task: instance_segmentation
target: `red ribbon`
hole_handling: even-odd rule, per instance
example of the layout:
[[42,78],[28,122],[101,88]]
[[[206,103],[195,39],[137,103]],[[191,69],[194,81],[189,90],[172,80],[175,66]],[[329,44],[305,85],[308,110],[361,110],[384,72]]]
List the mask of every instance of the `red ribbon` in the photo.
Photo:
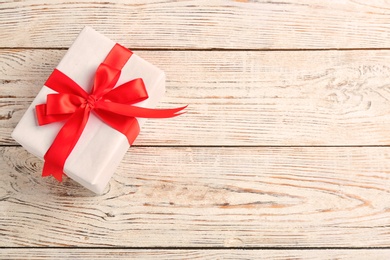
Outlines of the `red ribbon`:
[[48,79],[45,85],[59,93],[47,95],[47,99],[46,104],[41,104],[36,106],[36,113],[39,125],[43,125],[66,120],[44,157],[45,161],[43,169],[42,176],[46,176],[53,175],[57,180],[62,181],[63,170],[66,160],[72,151],[79,139],[87,123],[91,111],[94,111],[97,116],[108,125],[122,133],[126,136],[131,145],[139,133],[140,129],[137,121],[135,117],[148,118],[168,118],[178,116],[185,107],[170,109],[149,109],[131,105],[149,98],[142,79],[138,78],[125,83],[113,89],[120,76],[121,70],[133,53],[117,43],[110,52],[104,61],[98,68],[95,74],[92,92],[89,94],[71,79],[60,71],[55,69]]

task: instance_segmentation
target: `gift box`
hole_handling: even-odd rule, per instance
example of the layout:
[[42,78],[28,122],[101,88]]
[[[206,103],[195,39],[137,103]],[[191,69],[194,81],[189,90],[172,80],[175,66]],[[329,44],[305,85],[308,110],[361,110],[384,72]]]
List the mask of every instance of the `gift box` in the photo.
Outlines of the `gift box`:
[[[101,194],[104,190],[131,143],[138,133],[147,117],[155,117],[149,108],[154,108],[161,99],[165,91],[165,75],[163,71],[121,46],[89,27],[85,27],[78,36],[34,100],[12,133],[12,137],[28,151],[38,157],[45,160],[48,165],[46,170],[50,171],[50,160],[56,161],[57,157],[67,157],[63,166],[54,164],[59,167],[63,167],[63,172],[69,177],[95,193]],[[134,104],[130,104],[135,116],[132,117],[132,111],[124,113],[131,119],[136,120],[135,122],[122,119],[124,115],[116,116],[112,111],[104,112],[105,106],[113,104],[112,100],[101,102],[98,108],[94,110],[95,101],[100,100],[99,98],[90,102],[95,96],[76,97],[76,95],[64,93],[60,95],[58,89],[68,93],[67,87],[55,82],[58,78],[75,83],[88,93],[98,84],[116,84],[110,87],[114,90],[119,86],[135,81],[142,79],[148,96],[141,98],[135,96]],[[68,135],[80,131],[80,136],[75,140],[69,141],[65,135],[64,140],[59,140],[56,148],[51,148],[56,140],[61,138],[60,133],[71,120],[75,121],[75,114],[86,113],[86,106],[88,110],[88,115],[82,119],[86,122],[82,130],[68,130]],[[54,111],[61,110],[65,119],[47,123],[39,121],[50,120],[49,110]],[[124,92],[120,91],[110,94],[104,94],[103,98],[110,95],[117,96],[113,100],[120,100]],[[109,121],[116,119],[117,128],[122,129],[125,134],[113,128]],[[114,107],[118,113],[122,113],[124,103]],[[115,74],[118,68],[111,64],[117,62],[121,63],[119,73]],[[67,114],[67,106],[73,107],[72,114]],[[146,115],[141,113],[138,108],[146,108]],[[112,54],[118,50],[126,55],[118,54]],[[81,96],[85,95],[84,91],[77,90]],[[68,148],[68,144],[74,142],[73,147]],[[49,149],[55,150],[49,157]],[[127,122],[126,126],[122,127],[121,122]],[[100,69],[100,79],[96,79]],[[68,155],[60,155],[68,150]],[[81,106],[84,112],[78,112]],[[111,83],[107,83],[107,76]],[[139,118],[138,114],[146,118]],[[109,65],[103,66],[106,61]],[[43,115],[39,119],[39,113]]]

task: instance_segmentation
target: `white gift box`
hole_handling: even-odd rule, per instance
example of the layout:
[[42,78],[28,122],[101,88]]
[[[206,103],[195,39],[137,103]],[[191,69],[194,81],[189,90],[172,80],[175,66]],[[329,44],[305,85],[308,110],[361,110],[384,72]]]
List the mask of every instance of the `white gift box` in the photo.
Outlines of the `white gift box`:
[[[87,124],[79,140],[66,161],[63,171],[66,175],[90,190],[98,194],[102,193],[129,147],[128,139],[121,133],[110,127],[91,113]],[[85,27],[78,36],[57,67],[61,71],[89,93],[91,89],[96,70],[116,43],[89,27]],[[46,103],[46,98],[49,93],[57,93],[44,85],[12,133],[12,137],[28,151],[42,159],[64,123],[60,122],[39,126],[36,119],[35,110],[35,105]],[[163,71],[134,54],[133,54],[122,69],[121,75],[116,85],[117,86],[136,78],[142,78],[146,87],[149,97],[145,100],[134,105],[147,108],[155,108],[165,92],[165,75]],[[147,119],[137,118],[140,128]]]

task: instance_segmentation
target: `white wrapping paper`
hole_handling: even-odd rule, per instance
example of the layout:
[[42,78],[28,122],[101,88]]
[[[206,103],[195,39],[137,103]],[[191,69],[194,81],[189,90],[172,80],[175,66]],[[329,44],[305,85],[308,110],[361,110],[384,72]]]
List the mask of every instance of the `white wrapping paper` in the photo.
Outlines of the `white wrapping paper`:
[[[102,193],[129,147],[128,141],[124,135],[111,128],[91,113],[89,120],[78,142],[69,156],[64,167],[64,172],[71,178],[85,187],[98,194]],[[85,27],[74,42],[56,68],[74,80],[80,86],[90,93],[95,72],[98,66],[102,63],[109,52],[116,43],[89,27]],[[38,94],[12,133],[12,137],[28,151],[42,159],[54,140],[63,123],[53,123],[42,127],[37,124],[35,113],[35,106],[46,102],[46,95],[55,91],[44,86]],[[165,75],[163,71],[134,54],[133,54],[123,68],[117,86],[136,78],[142,78],[145,84],[149,98],[135,105],[142,107],[155,108],[165,92]],[[146,119],[137,118],[141,128]]]

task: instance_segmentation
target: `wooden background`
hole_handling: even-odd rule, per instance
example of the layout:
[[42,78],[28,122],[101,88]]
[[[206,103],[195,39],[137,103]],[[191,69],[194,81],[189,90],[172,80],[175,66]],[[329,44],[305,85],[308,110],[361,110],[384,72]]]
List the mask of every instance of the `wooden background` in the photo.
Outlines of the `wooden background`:
[[[86,1],[42,0],[16,1],[7,0],[0,3],[0,259],[43,259],[47,258],[90,259],[100,258],[219,259],[269,258],[280,259],[390,259],[390,1],[345,0],[323,1],[312,0],[204,1],[104,0]],[[189,104],[186,114],[174,119],[148,121],[134,146],[129,150],[103,196],[96,196],[69,179],[60,184],[52,178],[40,178],[42,162],[27,152],[11,139],[10,133],[44,82],[84,25],[89,25],[114,40],[132,49],[141,56],[167,72],[167,93],[160,107]]]

